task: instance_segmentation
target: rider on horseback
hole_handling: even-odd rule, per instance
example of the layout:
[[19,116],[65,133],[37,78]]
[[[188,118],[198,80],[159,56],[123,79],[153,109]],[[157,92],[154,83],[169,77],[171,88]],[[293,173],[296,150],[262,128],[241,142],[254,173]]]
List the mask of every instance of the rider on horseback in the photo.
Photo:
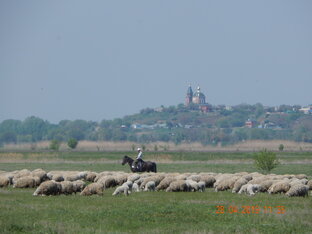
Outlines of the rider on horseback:
[[143,153],[141,148],[139,148],[137,149],[138,153],[137,157],[134,163],[134,166],[132,166],[138,169],[138,171],[141,171],[142,164],[143,160],[142,161]]

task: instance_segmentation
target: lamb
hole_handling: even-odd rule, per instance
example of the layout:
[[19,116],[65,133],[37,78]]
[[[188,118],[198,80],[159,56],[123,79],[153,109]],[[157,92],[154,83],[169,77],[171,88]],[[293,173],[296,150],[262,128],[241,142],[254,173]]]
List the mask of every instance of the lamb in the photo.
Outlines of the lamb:
[[129,191],[132,191],[133,183],[132,181],[127,181],[122,184],[123,185],[127,185],[129,187]]
[[35,179],[31,176],[26,176],[24,177],[19,178],[14,182],[13,187],[16,188],[34,188],[36,184]]
[[129,194],[129,187],[125,184],[121,185],[123,186],[118,186],[115,190],[113,194],[112,194],[113,196],[118,195],[122,193],[124,193],[125,196],[128,196]]
[[59,195],[61,192],[61,185],[58,183],[54,181],[44,181],[46,182],[41,183],[39,187],[37,188],[33,194],[33,196],[37,196],[42,195],[40,196],[53,195]]
[[250,196],[256,195],[255,194],[255,193],[261,190],[261,185],[257,184],[246,184],[242,186],[238,193],[239,194],[245,193]]
[[308,186],[305,185],[301,183],[296,183],[298,184],[293,184],[287,192],[286,195],[290,197],[295,196],[304,196],[302,197],[308,196],[308,192],[309,190]]
[[97,195],[103,195],[103,192],[104,188],[103,184],[99,183],[95,182],[97,183],[92,183],[85,187],[83,190],[83,191],[79,194],[84,196]]
[[186,180],[186,183],[189,188],[189,190],[194,192],[199,190],[199,187],[197,182],[192,180]]
[[247,181],[244,177],[241,177],[241,178],[237,180],[234,184],[234,186],[232,190],[232,193],[237,193],[243,185],[247,184],[248,183],[248,179]]
[[132,191],[137,192],[139,192],[140,191],[139,186],[138,184],[134,182],[132,186]]
[[173,181],[166,190],[166,192],[178,192],[189,191],[189,188],[186,183],[185,180],[175,180],[177,181]]
[[207,184],[203,181],[199,181],[198,184],[198,191],[203,192],[205,191],[206,185],[204,184]]
[[281,193],[285,193],[290,189],[290,185],[288,181],[284,180],[280,181],[276,181],[278,182],[272,184],[272,186],[268,189],[268,193],[271,194]]
[[144,191],[155,191],[155,186],[156,188],[155,183],[154,181],[150,181],[146,183]]

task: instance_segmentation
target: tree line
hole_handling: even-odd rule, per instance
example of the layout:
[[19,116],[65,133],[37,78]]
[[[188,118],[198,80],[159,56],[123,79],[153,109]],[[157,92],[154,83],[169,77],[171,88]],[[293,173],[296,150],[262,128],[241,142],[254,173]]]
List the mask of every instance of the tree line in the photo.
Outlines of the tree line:
[[[99,141],[131,141],[141,143],[146,143],[155,141],[174,142],[177,144],[184,142],[200,142],[203,144],[229,144],[247,140],[271,140],[276,139],[291,140],[305,142],[312,142],[312,115],[306,115],[298,111],[299,107],[282,105],[278,109],[264,106],[260,104],[251,105],[243,104],[227,108],[224,106],[211,106],[210,111],[206,113],[201,112],[196,105],[186,106],[180,104],[177,106],[163,107],[155,109],[149,108],[142,109],[140,113],[110,120],[103,120],[100,122],[80,120],[63,120],[56,124],[51,123],[38,117],[33,116],[29,117],[24,120],[17,120],[11,119],[5,120],[0,123],[0,145],[7,143],[14,143],[35,142],[47,140],[55,140],[64,142],[73,139],[78,141],[82,140]],[[255,125],[251,128],[245,126],[247,120],[251,120]]]

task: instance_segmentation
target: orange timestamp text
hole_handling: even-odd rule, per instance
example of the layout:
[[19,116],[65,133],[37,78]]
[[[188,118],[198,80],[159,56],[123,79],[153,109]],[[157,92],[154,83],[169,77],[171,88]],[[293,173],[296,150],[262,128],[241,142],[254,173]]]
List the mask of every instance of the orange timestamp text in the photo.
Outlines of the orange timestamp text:
[[244,214],[284,214],[286,213],[286,209],[285,206],[257,206],[259,205],[251,206],[240,206],[242,207],[235,206],[231,206],[233,205],[227,206],[220,205],[216,206],[217,211],[214,213],[219,214]]

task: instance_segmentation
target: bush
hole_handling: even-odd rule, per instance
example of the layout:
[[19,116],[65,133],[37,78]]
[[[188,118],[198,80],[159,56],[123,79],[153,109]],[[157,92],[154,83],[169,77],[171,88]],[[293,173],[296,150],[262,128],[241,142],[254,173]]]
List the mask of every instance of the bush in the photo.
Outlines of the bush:
[[255,165],[258,169],[262,170],[268,173],[269,172],[280,164],[274,152],[267,151],[266,149],[263,150],[257,153],[255,153],[254,157],[254,161]]
[[283,151],[284,150],[284,146],[285,145],[281,144],[279,146],[279,151]]
[[68,140],[67,144],[71,149],[75,149],[78,144],[78,140],[74,139],[76,138],[72,138]]
[[52,150],[58,151],[60,147],[60,143],[61,144],[58,140],[52,140],[50,143],[49,149],[50,148]]

